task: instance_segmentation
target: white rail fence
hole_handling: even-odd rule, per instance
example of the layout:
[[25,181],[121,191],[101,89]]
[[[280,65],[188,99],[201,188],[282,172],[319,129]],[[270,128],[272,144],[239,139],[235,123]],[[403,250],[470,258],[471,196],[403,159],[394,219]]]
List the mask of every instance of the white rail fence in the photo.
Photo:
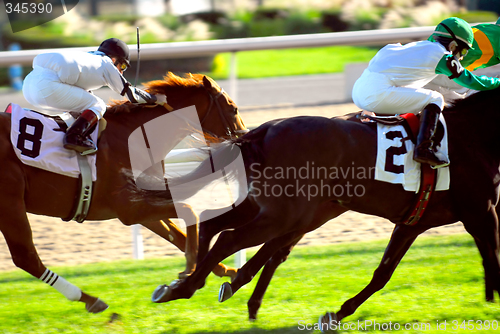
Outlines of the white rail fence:
[[[145,44],[141,45],[140,56],[142,60],[157,60],[188,57],[205,56],[228,52],[232,53],[229,79],[230,83],[229,92],[232,98],[237,102],[237,74],[236,53],[242,51],[295,48],[305,48],[340,45],[381,45],[393,42],[399,42],[403,43],[415,40],[425,39],[434,31],[433,27],[420,27],[372,30],[298,35],[218,40],[184,42]],[[40,53],[58,51],[63,49],[41,49],[39,50],[25,50],[0,52],[0,67],[5,67],[16,64],[25,65],[31,65],[34,57]],[[137,45],[129,45],[131,52],[131,60],[137,60]],[[88,51],[94,51],[97,47],[83,47],[79,48],[68,48],[63,50]]]
[[[397,42],[403,43],[415,40],[425,39],[434,31],[433,27],[419,27],[331,33],[312,34],[234,39],[186,42],[164,43],[147,44],[141,45],[140,55],[142,60],[157,60],[211,55],[228,52],[232,53],[229,79],[230,83],[229,92],[233,99],[237,102],[237,72],[236,53],[242,51],[294,48],[305,48],[340,45],[383,45],[388,43]],[[34,57],[41,53],[59,51],[64,49],[43,49],[38,50],[25,50],[0,52],[0,67],[5,67],[16,64],[23,65],[31,65]],[[132,227],[133,251],[133,257],[140,260],[144,257],[143,253],[142,236],[140,230],[140,225],[136,225]],[[196,153],[182,152],[184,156],[182,160],[187,162],[200,160]],[[238,253],[236,259],[236,267],[241,267],[245,261],[245,251]],[[83,47],[81,48],[66,48],[65,51],[72,50],[85,52],[95,50],[97,47]],[[131,60],[137,60],[137,45],[129,45],[131,52]],[[167,164],[169,159],[180,154],[175,150],[167,156]]]

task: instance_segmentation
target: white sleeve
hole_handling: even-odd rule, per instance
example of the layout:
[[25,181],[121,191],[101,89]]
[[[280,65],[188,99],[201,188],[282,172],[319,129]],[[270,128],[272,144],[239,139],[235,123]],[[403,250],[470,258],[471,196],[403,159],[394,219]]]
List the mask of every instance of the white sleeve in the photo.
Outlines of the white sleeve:
[[124,91],[126,84],[128,84],[127,80],[123,77],[115,66],[110,62],[103,62],[103,73],[107,86],[119,94],[123,96],[122,92]]
[[135,103],[139,103],[154,104],[156,100],[157,100],[155,96],[133,86],[129,83],[112,63],[106,62],[104,66],[104,74],[108,87],[122,96],[126,95],[130,102]]

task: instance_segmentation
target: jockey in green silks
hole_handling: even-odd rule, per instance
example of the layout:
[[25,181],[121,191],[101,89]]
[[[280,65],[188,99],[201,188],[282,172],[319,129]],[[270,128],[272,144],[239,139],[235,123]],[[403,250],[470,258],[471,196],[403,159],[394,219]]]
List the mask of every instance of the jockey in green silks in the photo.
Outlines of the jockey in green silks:
[[480,68],[484,68],[496,65],[500,63],[500,17],[496,22],[496,24],[480,24],[472,27],[474,38],[472,49],[468,53],[461,62],[462,66],[468,70],[473,71]]
[[500,79],[483,76],[477,76],[461,66],[461,61],[473,48],[474,38],[472,29],[468,23],[460,18],[450,17],[438,24],[428,40],[413,42],[403,45],[398,43],[387,45],[378,51],[363,73],[354,84],[352,92],[353,101],[360,109],[380,114],[397,114],[403,112],[417,113],[422,110],[421,124],[414,153],[414,160],[421,163],[426,163],[436,168],[447,166],[450,162],[436,156],[434,150],[434,136],[439,116],[445,105],[444,97],[441,93],[423,87],[441,75],[445,75],[449,81],[453,80],[458,85],[475,90],[490,90],[500,87]]
[[[469,71],[476,71],[476,70],[500,64],[500,17],[495,24],[479,24],[472,27],[474,39],[470,50],[460,61],[462,66]],[[448,80],[446,76],[440,75],[431,82],[426,88],[438,91],[444,95],[449,99],[453,100],[459,98],[463,98],[469,94],[468,89],[452,81]],[[432,35],[428,41],[436,42]]]

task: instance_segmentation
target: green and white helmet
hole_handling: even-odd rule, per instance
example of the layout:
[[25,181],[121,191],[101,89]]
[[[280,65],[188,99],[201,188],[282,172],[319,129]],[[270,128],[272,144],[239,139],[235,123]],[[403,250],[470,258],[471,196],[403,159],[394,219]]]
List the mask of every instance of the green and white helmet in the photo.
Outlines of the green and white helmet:
[[472,29],[470,25],[465,20],[455,17],[451,17],[444,20],[438,24],[432,36],[434,37],[441,36],[453,39],[455,41],[464,43],[468,48],[472,48],[474,37]]

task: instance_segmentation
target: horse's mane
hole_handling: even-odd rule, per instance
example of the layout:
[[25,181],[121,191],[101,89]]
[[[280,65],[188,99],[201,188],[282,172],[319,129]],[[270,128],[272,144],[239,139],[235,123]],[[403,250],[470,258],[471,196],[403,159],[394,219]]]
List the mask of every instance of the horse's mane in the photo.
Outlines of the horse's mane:
[[[167,92],[173,88],[197,88],[203,85],[203,79],[204,75],[187,73],[182,77],[178,76],[171,72],[170,72],[161,80],[155,80],[143,83],[143,85],[146,91],[152,94],[162,94],[167,95]],[[106,112],[106,114],[113,114],[133,111],[141,107],[126,100],[111,100],[110,106]]]
[[445,112],[465,112],[469,111],[472,112],[476,112],[481,109],[484,109],[480,106],[487,105],[494,105],[498,104],[499,99],[500,95],[500,87],[495,89],[485,91],[481,91],[473,94],[469,96],[464,99],[458,99],[452,102],[449,107],[445,107]]

